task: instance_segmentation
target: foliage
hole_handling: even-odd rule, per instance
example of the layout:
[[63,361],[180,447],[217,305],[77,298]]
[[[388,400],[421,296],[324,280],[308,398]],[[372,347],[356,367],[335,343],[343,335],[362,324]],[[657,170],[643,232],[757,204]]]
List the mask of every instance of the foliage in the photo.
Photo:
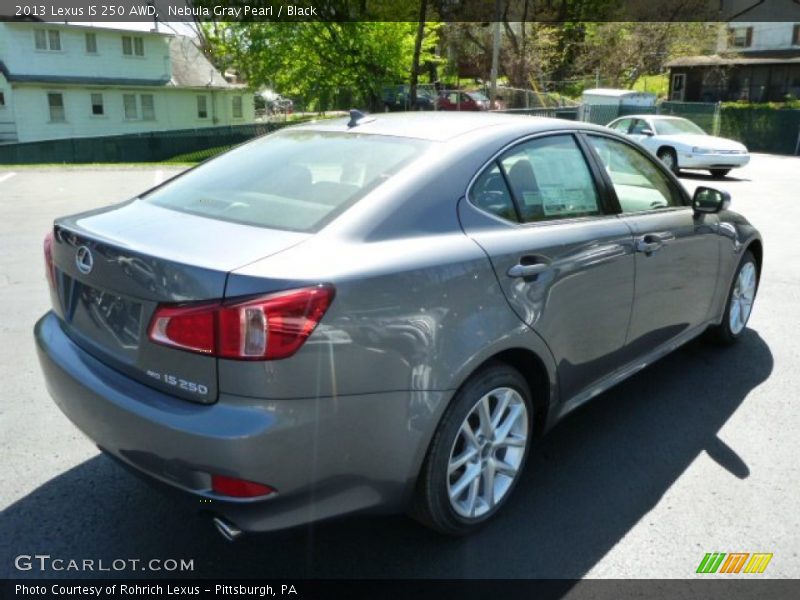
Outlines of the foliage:
[[[253,87],[267,86],[286,96],[300,99],[302,104],[323,110],[342,104],[363,104],[374,109],[380,102],[383,85],[408,81],[413,58],[417,24],[409,22],[326,22],[282,23],[259,22],[251,23],[208,24],[205,28],[206,37],[217,61],[237,66]],[[435,61],[434,52],[438,23],[427,23],[421,50],[421,63]]]
[[727,109],[738,109],[736,110],[751,109],[782,110],[787,109],[800,109],[800,100],[796,98],[789,96],[785,102],[776,102],[754,103],[742,100],[738,101],[722,103],[722,108]]
[[616,87],[630,88],[641,75],[660,73],[666,61],[684,55],[711,53],[716,39],[717,25],[708,23],[664,22],[609,22],[603,23],[587,24],[585,41],[575,64],[577,71],[582,72],[598,71]]

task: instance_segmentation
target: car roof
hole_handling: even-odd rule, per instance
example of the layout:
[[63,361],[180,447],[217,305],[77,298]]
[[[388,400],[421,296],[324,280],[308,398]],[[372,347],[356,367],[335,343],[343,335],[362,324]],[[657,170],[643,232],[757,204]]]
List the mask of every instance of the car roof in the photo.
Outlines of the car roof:
[[345,132],[415,138],[433,141],[446,141],[465,134],[485,129],[488,133],[490,129],[513,126],[522,135],[566,129],[579,129],[604,131],[602,127],[586,123],[560,119],[494,112],[423,111],[391,114],[383,113],[373,114],[353,128],[347,128],[348,118],[317,121],[297,126],[291,129],[310,130],[332,132]]

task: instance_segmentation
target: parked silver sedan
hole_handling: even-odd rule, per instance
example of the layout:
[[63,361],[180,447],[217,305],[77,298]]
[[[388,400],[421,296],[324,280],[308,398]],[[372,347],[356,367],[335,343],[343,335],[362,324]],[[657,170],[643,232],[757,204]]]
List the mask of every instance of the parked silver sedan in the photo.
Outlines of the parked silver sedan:
[[656,156],[673,172],[678,173],[681,169],[706,170],[715,178],[723,178],[734,168],[745,166],[751,158],[746,147],[738,141],[710,135],[690,120],[679,117],[664,115],[630,115],[613,120],[608,127],[635,140]]
[[221,534],[232,540],[245,531],[266,531],[359,511],[403,511],[447,535],[467,533],[487,521],[509,500],[534,440],[574,409],[704,331],[729,344],[742,336],[755,298],[762,262],[762,239],[745,218],[729,210],[727,194],[701,186],[691,199],[671,172],[634,143],[608,129],[581,123],[507,115],[420,113],[366,117],[354,111],[350,120],[325,121],[282,130],[241,146],[124,203],[58,219],[44,241],[52,308],[36,325],[35,336],[48,389],[62,411],[110,457],[209,512]]

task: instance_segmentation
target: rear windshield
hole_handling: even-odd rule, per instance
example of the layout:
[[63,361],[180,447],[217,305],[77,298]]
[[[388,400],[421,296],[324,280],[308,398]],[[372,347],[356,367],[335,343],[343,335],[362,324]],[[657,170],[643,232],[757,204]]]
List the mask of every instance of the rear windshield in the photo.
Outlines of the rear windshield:
[[416,139],[347,133],[304,131],[288,131],[277,133],[238,148],[215,159],[147,194],[143,199],[159,206],[208,217],[277,229],[305,232],[316,231],[422,154],[430,145],[429,141]]

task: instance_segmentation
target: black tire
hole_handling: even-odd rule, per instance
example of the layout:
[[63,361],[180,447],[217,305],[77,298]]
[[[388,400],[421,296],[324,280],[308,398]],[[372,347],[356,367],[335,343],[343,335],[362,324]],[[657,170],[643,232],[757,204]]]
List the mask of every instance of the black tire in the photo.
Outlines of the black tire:
[[721,323],[709,329],[709,337],[717,343],[724,345],[730,345],[736,342],[742,335],[746,328],[746,322],[749,318],[749,313],[744,325],[739,331],[733,331],[731,327],[731,311],[733,298],[739,276],[745,266],[749,264],[753,266],[756,278],[753,298],[753,302],[758,290],[759,278],[758,266],[753,255],[750,251],[746,251],[743,255],[737,268],[727,296],[725,308]]
[[665,147],[658,150],[657,157],[676,175],[679,173],[679,169],[677,155],[674,149],[670,147]]
[[[456,394],[443,416],[434,435],[419,477],[411,509],[411,516],[423,524],[443,534],[457,536],[468,534],[479,528],[488,520],[506,503],[522,474],[533,437],[533,420],[534,410],[529,387],[518,371],[501,362],[494,362],[487,365],[471,377]],[[460,442],[462,425],[484,396],[499,388],[509,388],[519,394],[526,409],[527,434],[518,468],[509,486],[493,507],[480,516],[467,518],[458,514],[452,505],[448,491],[450,485],[448,469],[452,453]],[[481,475],[479,486],[484,487],[484,479]],[[494,458],[493,449],[488,453]]]
[[711,172],[712,177],[719,179],[723,178],[729,173],[731,169],[710,169],[710,174]]

